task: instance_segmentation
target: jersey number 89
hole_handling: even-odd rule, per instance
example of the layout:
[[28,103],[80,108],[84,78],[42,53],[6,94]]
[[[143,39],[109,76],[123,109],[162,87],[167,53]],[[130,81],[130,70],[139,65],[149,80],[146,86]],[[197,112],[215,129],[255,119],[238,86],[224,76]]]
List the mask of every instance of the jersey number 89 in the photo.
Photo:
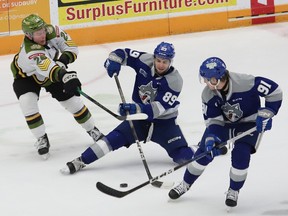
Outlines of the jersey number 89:
[[162,99],[164,99],[162,100],[170,105],[173,105],[176,100],[177,100],[177,96],[172,94],[171,92],[166,92]]

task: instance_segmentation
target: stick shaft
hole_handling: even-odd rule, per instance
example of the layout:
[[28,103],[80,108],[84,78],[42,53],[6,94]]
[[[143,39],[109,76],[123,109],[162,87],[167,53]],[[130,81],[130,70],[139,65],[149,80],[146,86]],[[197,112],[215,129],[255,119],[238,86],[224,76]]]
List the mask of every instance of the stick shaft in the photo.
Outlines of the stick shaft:
[[[132,121],[128,121],[134,138],[137,145],[140,156],[146,172],[149,179],[152,179],[152,175],[148,166],[145,156],[138,138],[138,136],[135,129],[134,125]],[[114,75],[115,81],[119,92],[120,98],[121,96],[122,103],[126,103],[126,102],[121,86],[117,75]],[[160,187],[162,186],[163,182],[155,182],[153,185],[153,186]],[[127,115],[129,114],[127,111]]]

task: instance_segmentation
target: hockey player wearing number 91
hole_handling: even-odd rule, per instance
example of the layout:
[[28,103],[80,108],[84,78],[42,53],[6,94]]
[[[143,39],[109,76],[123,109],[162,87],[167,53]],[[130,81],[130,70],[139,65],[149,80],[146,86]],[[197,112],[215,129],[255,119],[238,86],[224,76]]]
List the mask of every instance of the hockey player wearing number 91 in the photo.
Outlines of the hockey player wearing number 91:
[[[112,77],[119,74],[122,65],[126,65],[134,69],[136,75],[132,97],[134,103],[121,103],[119,106],[119,111],[121,115],[126,115],[127,111],[131,114],[140,113],[146,113],[148,116],[148,120],[134,121],[133,122],[139,141],[148,141],[150,140],[158,144],[165,149],[169,156],[177,163],[191,159],[195,152],[188,146],[179,126],[176,121],[178,114],[179,101],[177,99],[182,89],[183,80],[179,72],[172,65],[175,54],[174,46],[166,42],[162,42],[155,48],[154,54],[128,49],[117,49],[109,54],[108,58],[104,64],[109,76]],[[81,156],[68,163],[62,170],[62,172],[72,174],[81,169],[86,165],[98,160],[109,152],[114,151],[124,146],[128,147],[135,142],[129,123],[130,122],[124,121],[107,135],[83,152]]]
[[[191,186],[204,171],[205,167],[211,162],[215,156],[219,155],[219,149],[214,148],[218,144],[231,138],[256,126],[256,131],[235,141],[231,156],[232,165],[230,171],[230,184],[226,196],[225,204],[230,208],[237,205],[239,191],[243,186],[246,179],[251,155],[255,153],[260,141],[263,132],[272,128],[272,117],[277,114],[282,102],[282,91],[278,85],[273,81],[267,78],[230,72],[226,68],[225,62],[217,57],[211,57],[204,61],[200,67],[200,77],[206,85],[202,93],[202,98],[203,114],[206,125],[206,129],[201,139],[200,146],[196,152],[195,157],[208,151],[207,156],[189,164],[184,174],[183,181],[177,186],[169,191],[169,197],[172,199],[177,199],[189,190]],[[261,96],[265,101],[261,107]]]
[[75,71],[67,71],[67,65],[75,61],[78,54],[78,49],[76,45],[67,33],[56,26],[46,23],[42,18],[35,14],[31,14],[22,20],[22,29],[25,35],[20,51],[14,57],[11,67],[14,79],[13,86],[14,91],[19,101],[20,106],[29,128],[37,140],[35,146],[39,154],[42,158],[47,159],[49,155],[50,142],[46,133],[45,125],[39,110],[38,103],[41,88],[45,88],[66,110],[73,114],[74,118],[87,132],[95,142],[102,135],[95,126],[91,113],[83,103],[77,90],[82,87]]

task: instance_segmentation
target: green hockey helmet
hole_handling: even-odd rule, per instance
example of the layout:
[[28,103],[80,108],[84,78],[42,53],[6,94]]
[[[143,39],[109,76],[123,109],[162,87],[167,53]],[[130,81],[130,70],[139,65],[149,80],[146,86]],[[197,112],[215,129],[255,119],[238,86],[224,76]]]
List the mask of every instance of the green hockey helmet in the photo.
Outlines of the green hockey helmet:
[[34,14],[31,14],[22,20],[22,29],[25,35],[26,34],[31,34],[32,36],[33,32],[34,32],[41,29],[45,27],[46,25],[45,21],[39,16]]

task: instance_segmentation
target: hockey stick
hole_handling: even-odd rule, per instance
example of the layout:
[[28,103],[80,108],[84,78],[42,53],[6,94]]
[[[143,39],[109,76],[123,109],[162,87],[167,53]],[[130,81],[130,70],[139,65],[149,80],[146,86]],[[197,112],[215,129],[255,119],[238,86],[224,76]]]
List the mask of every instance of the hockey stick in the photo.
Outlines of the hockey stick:
[[[145,156],[138,138],[134,125],[132,121],[128,121],[136,143],[140,154],[141,159],[149,179],[151,180],[153,178],[149,169]],[[114,75],[114,76],[119,93],[122,101],[122,103],[126,103],[126,102],[121,86],[117,75]],[[159,188],[164,187],[171,187],[175,184],[168,184],[163,182],[157,181],[153,181],[151,184],[154,186]]]
[[264,132],[260,133],[260,135],[258,137],[257,141],[255,145],[255,149],[258,150],[260,143],[264,134]]
[[[97,189],[106,194],[114,197],[121,198],[138,190],[149,184],[151,184],[161,178],[168,175],[181,168],[192,162],[200,159],[204,157],[212,151],[213,149],[209,150],[211,151],[204,152],[189,160],[172,168],[153,178],[152,178],[145,182],[129,190],[125,191],[120,191],[110,187],[100,182],[97,182],[96,185]],[[221,148],[230,142],[234,142],[239,139],[255,131],[256,131],[256,127],[253,127],[237,136],[230,139],[218,145],[217,148]]]
[[122,116],[118,115],[110,110],[94,99],[82,91],[83,90],[78,89],[78,92],[83,96],[95,104],[99,107],[103,109],[103,110],[107,112],[111,115],[119,120],[123,121],[126,120],[143,120],[147,119],[148,116],[147,115],[143,113],[135,114],[124,116]]

